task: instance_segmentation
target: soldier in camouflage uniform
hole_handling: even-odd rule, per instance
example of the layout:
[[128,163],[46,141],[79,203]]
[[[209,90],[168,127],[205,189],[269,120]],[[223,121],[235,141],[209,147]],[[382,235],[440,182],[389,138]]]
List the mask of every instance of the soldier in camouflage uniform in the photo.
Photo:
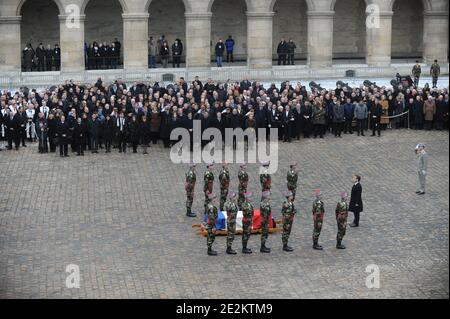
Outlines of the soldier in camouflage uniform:
[[261,222],[261,245],[260,252],[265,253],[270,253],[271,249],[267,247],[266,246],[266,242],[268,238],[269,233],[270,219],[271,213],[270,198],[271,192],[269,191],[265,191],[262,195],[262,201],[260,206]]
[[224,205],[227,199],[229,189],[230,177],[230,173],[227,167],[227,163],[223,163],[222,168],[222,169],[219,175],[220,189],[220,210],[223,211],[224,209]]
[[216,206],[216,197],[214,194],[210,193],[208,194],[209,202],[206,207],[207,217],[206,227],[207,231],[207,248],[208,246],[207,254],[211,256],[216,256],[217,252],[213,250],[212,251],[212,246],[215,240],[215,233],[216,225],[218,214],[218,210]]
[[196,175],[195,171],[196,165],[192,163],[189,170],[186,174],[185,188],[187,196],[186,207],[187,211],[186,215],[189,217],[196,217],[196,214],[192,212],[192,205],[194,197],[194,193],[196,181]]
[[213,189],[214,175],[212,171],[211,170],[213,166],[213,164],[208,164],[207,167],[207,169],[204,175],[204,192],[205,198],[204,211],[205,215],[206,213],[207,206],[209,203],[210,202],[208,197],[209,193],[212,193]]
[[246,171],[246,164],[244,163],[240,165],[240,170],[238,174],[239,183],[238,192],[238,206],[240,210],[242,210],[242,206],[245,200],[245,194],[247,191],[248,182],[249,178],[248,174]]
[[247,191],[244,195],[245,200],[242,204],[243,220],[242,218],[243,231],[242,244],[243,248],[242,249],[242,253],[247,254],[251,254],[252,250],[248,248],[247,247],[248,241],[250,237],[252,229],[253,217],[254,209],[252,204],[251,203],[251,199],[252,193],[248,192]]
[[414,79],[414,86],[417,87],[418,87],[421,74],[421,67],[418,60],[417,60],[415,65],[414,66],[412,70],[412,72]]
[[440,67],[437,60],[434,60],[434,62],[431,67],[430,69],[430,73],[432,77],[433,81],[433,88],[437,88],[437,85],[438,79],[440,75]]
[[232,249],[232,244],[234,240],[235,236],[236,228],[236,219],[238,211],[238,207],[235,198],[236,200],[236,193],[231,191],[225,204],[224,206],[225,210],[227,213],[227,248],[226,253],[229,254],[235,255],[236,251]]
[[283,231],[282,236],[283,250],[287,252],[291,252],[294,250],[288,244],[289,237],[291,232],[292,226],[296,212],[297,212],[294,206],[294,195],[290,190],[286,194],[287,199],[284,203],[282,209],[282,213]]
[[344,193],[341,193],[341,198],[339,202],[337,203],[336,212],[336,217],[338,230],[337,237],[337,243],[336,248],[339,249],[343,249],[347,248],[342,244],[343,237],[345,236],[347,223],[348,213],[348,206],[347,201],[348,195],[346,192],[342,192]]
[[[272,179],[271,180],[271,176],[268,172],[268,168],[270,164],[270,162],[265,162],[263,163],[262,164],[263,168],[263,172],[264,173],[260,174],[260,182],[262,190],[262,194],[263,193],[267,191],[270,192]],[[261,198],[261,202],[263,199],[264,198]]]
[[290,192],[292,192],[293,196],[293,200],[295,200],[296,190],[297,190],[298,174],[295,168],[296,168],[297,164],[296,162],[291,162],[290,165],[290,169],[287,174],[287,187]]
[[322,193],[319,189],[315,191],[316,196],[316,200],[314,201],[313,206],[312,212],[313,212],[314,227],[313,236],[313,248],[317,250],[323,250],[323,247],[318,244],[319,237],[321,232],[324,216],[325,211],[324,208],[324,204],[322,200]]

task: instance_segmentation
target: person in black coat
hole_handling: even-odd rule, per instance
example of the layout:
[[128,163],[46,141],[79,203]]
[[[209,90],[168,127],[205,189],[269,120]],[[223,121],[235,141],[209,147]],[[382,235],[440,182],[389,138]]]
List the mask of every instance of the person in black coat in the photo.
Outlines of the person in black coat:
[[292,138],[293,127],[295,122],[295,117],[294,113],[290,109],[288,105],[287,105],[285,109],[282,114],[283,114],[282,119],[282,124],[284,136],[283,142],[291,142]]
[[65,116],[61,114],[60,121],[57,125],[56,130],[56,136],[57,136],[60,148],[60,156],[63,157],[68,157],[68,147],[70,131],[69,128],[69,124],[66,120]]
[[133,115],[130,122],[129,123],[128,129],[130,141],[132,145],[133,151],[133,153],[137,153],[137,149],[139,142],[139,122],[137,121],[137,117],[134,115]]
[[361,177],[358,175],[354,175],[352,179],[354,183],[353,187],[352,188],[349,209],[350,212],[353,212],[354,216],[354,220],[353,223],[349,226],[354,227],[358,227],[359,225],[360,213],[363,212],[362,191],[362,187],[360,183]]
[[98,153],[98,146],[100,134],[100,128],[101,124],[99,120],[98,121],[98,117],[97,113],[92,114],[92,118],[89,122],[89,133],[91,141],[91,149],[92,153]]
[[45,71],[45,63],[46,51],[42,43],[41,42],[36,50],[36,54],[38,67],[38,71]]
[[81,118],[78,118],[76,123],[74,126],[74,131],[73,135],[75,144],[75,148],[77,153],[77,156],[84,156],[84,151],[86,147],[85,143],[88,127],[87,127],[85,122],[83,122]]
[[17,113],[12,113],[8,108],[7,110],[7,114],[4,116],[3,123],[6,127],[7,133],[8,146],[7,148],[11,151],[13,142],[14,142],[15,146],[15,149],[18,150],[19,149],[20,141],[20,132],[19,134],[21,120],[20,115]]
[[289,49],[288,43],[286,42],[284,38],[283,37],[277,47],[278,61],[278,65],[281,65],[282,62],[284,64],[282,65],[286,65],[286,60]]
[[173,45],[172,46],[172,64],[173,68],[178,67],[176,68],[180,68],[181,58],[183,51],[183,46],[180,40],[181,39],[176,39]]
[[27,115],[24,108],[21,108],[18,113],[20,118],[20,127],[19,131],[20,141],[21,142],[23,147],[27,147],[26,144],[26,126],[28,119]]
[[107,114],[105,118],[105,120],[102,124],[102,129],[103,137],[105,144],[106,153],[110,153],[111,151],[111,147],[114,135],[114,133],[117,121],[115,117],[110,115],[111,114]]
[[372,119],[372,135],[370,136],[375,136],[376,130],[378,133],[378,137],[382,136],[381,135],[381,125],[380,123],[383,112],[382,107],[379,100],[376,100],[370,110]]
[[53,50],[53,60],[56,71],[58,71],[60,70],[61,62],[61,49],[60,49],[58,44],[55,44],[55,48]]
[[48,45],[46,50],[45,51],[46,67],[46,71],[52,71],[53,61],[53,51],[50,45]]
[[50,152],[52,153],[56,152],[56,148],[57,128],[57,121],[53,113],[50,113],[47,118],[48,136],[49,144],[50,148]]
[[117,118],[115,130],[119,151],[119,153],[126,153],[126,147],[128,136],[128,119],[125,118],[125,115],[123,111],[121,111],[118,118]]
[[223,39],[219,39],[219,41],[215,46],[215,53],[216,57],[217,67],[222,67],[224,51],[225,51],[225,45],[222,40]]
[[148,154],[147,150],[149,146],[151,139],[152,136],[151,131],[151,124],[146,115],[142,116],[142,120],[139,126],[139,136],[141,140],[141,144],[143,149],[143,153],[144,155]]

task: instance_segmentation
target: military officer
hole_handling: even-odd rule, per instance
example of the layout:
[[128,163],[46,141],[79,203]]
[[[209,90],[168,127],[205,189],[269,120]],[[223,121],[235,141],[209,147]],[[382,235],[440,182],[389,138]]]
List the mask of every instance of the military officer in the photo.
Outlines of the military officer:
[[313,238],[313,249],[319,250],[323,250],[323,247],[318,244],[318,242],[323,222],[325,210],[324,209],[324,204],[322,200],[322,193],[319,189],[315,191],[316,198],[313,204],[313,210],[312,208],[314,225]]
[[238,174],[239,183],[238,192],[238,206],[240,210],[243,210],[242,206],[245,200],[245,194],[247,191],[248,182],[249,178],[248,174],[246,171],[246,165],[247,164],[243,163],[240,166],[240,170]]
[[247,254],[251,254],[252,250],[247,247],[248,241],[250,237],[252,229],[253,217],[254,210],[253,206],[251,202],[252,193],[247,191],[244,195],[245,200],[242,204],[243,220],[242,219],[243,231],[242,244],[243,248],[242,249],[242,253]]
[[267,190],[262,193],[262,201],[260,205],[261,223],[261,245],[260,252],[263,253],[270,253],[271,249],[265,246],[268,238],[270,221],[271,213],[270,198],[271,192]]
[[[262,168],[263,172],[264,173],[260,174],[260,182],[262,190],[262,193],[269,191],[270,193],[272,178],[271,180],[271,176],[268,172],[268,167],[270,166],[270,162],[263,162],[262,164]],[[263,200],[263,199],[264,198],[260,199]]]
[[196,214],[192,212],[192,205],[194,197],[194,193],[196,180],[196,175],[195,171],[196,165],[191,163],[189,171],[186,174],[185,188],[187,197],[186,206],[187,211],[186,214],[189,217],[196,217]]
[[227,167],[227,163],[223,163],[222,165],[222,169],[219,175],[220,189],[220,210],[223,211],[224,209],[224,205],[226,201],[228,195],[230,179],[230,173]]
[[418,60],[416,60],[416,64],[414,66],[412,70],[413,78],[414,76],[414,86],[417,87],[418,87],[421,74],[422,70]]
[[430,73],[432,77],[433,81],[433,88],[437,88],[437,85],[438,79],[440,75],[440,65],[439,65],[437,60],[434,60],[434,62],[431,67],[430,69]]
[[208,196],[209,202],[206,207],[207,220],[206,224],[207,234],[207,254],[210,256],[216,256],[217,252],[213,250],[212,251],[212,246],[215,240],[215,236],[216,224],[218,215],[216,195],[212,193],[209,193]]
[[297,163],[295,162],[291,162],[290,164],[290,168],[287,174],[287,187],[290,192],[292,192],[293,196],[293,200],[295,200],[296,191],[297,187],[298,178],[298,174],[296,170]]
[[236,219],[238,211],[238,207],[236,201],[236,193],[234,192],[230,192],[228,196],[228,200],[226,202],[224,206],[225,210],[227,213],[227,248],[226,253],[228,254],[235,255],[236,251],[232,249],[232,244],[234,240],[235,236],[236,228]]
[[285,193],[286,201],[283,203],[282,212],[283,231],[282,236],[283,250],[287,252],[292,252],[294,248],[288,246],[288,242],[292,227],[292,226],[296,212],[297,212],[294,205],[294,195],[291,190]]
[[214,173],[212,172],[213,164],[211,163],[207,165],[207,169],[205,173],[204,174],[204,185],[205,205],[204,204],[205,211],[205,215],[206,213],[206,208],[209,202],[208,194],[213,192]]
[[336,248],[339,249],[343,249],[347,248],[342,244],[343,237],[345,236],[347,223],[348,213],[348,203],[347,205],[348,193],[346,192],[342,192],[340,197],[341,197],[338,203],[337,202],[336,213],[336,218],[338,230],[337,235],[337,243]]

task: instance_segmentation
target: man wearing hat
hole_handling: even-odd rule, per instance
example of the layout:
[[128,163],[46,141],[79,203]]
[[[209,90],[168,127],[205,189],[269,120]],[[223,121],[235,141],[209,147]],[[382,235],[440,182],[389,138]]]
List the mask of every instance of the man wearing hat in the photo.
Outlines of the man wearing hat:
[[247,164],[243,163],[240,165],[240,169],[238,175],[239,182],[238,191],[238,206],[240,210],[244,210],[242,206],[245,200],[245,194],[247,191],[248,182],[249,178],[248,174],[246,171],[246,165]]
[[227,199],[229,188],[230,179],[230,175],[229,171],[227,167],[227,163],[223,163],[222,168],[222,169],[219,175],[220,189],[220,210],[223,211],[224,209],[224,205]]
[[417,87],[418,87],[421,74],[422,70],[421,71],[421,67],[419,63],[419,60],[416,60],[416,64],[414,66],[412,70],[412,72],[414,79],[414,86]]
[[262,193],[269,191],[270,193],[272,179],[271,181],[271,176],[268,172],[268,168],[270,164],[270,162],[263,162],[262,165],[264,169],[263,173],[261,174],[260,175],[260,182],[262,190]]
[[209,202],[208,194],[211,193],[212,193],[213,189],[214,175],[212,171],[211,170],[213,166],[213,164],[211,163],[207,165],[207,169],[205,173],[204,174],[204,186],[205,202],[205,206],[204,204],[205,210],[205,215],[206,213],[206,208]]
[[270,199],[271,192],[267,190],[262,193],[262,201],[260,206],[261,222],[261,245],[260,252],[265,253],[270,253],[270,248],[266,247],[266,242],[268,238],[270,221],[271,212]]
[[431,67],[430,70],[430,74],[432,77],[432,82],[433,88],[437,88],[437,85],[438,79],[440,75],[440,67],[437,60],[434,60],[434,62]]
[[216,205],[216,195],[212,193],[208,193],[207,197],[208,195],[209,202],[206,207],[207,223],[206,222],[207,236],[207,254],[211,256],[216,256],[217,252],[213,250],[212,249],[212,244],[214,243],[215,239],[215,231],[218,214],[218,211]]
[[418,156],[418,172],[420,189],[415,193],[419,195],[423,195],[425,194],[426,182],[427,169],[428,159],[428,155],[426,151],[425,150],[425,145],[423,144],[418,144],[416,147],[415,151]]
[[253,206],[251,203],[251,199],[252,193],[248,192],[247,191],[244,195],[245,200],[242,204],[243,220],[242,218],[243,231],[242,244],[243,248],[242,249],[242,253],[247,254],[251,254],[252,250],[248,248],[247,247],[248,241],[250,237],[252,229],[253,216],[254,210]]
[[315,191],[316,198],[313,204],[313,211],[312,209],[313,215],[314,226],[313,235],[313,249],[319,250],[323,250],[322,246],[318,244],[319,237],[321,232],[324,216],[325,211],[324,208],[324,204],[322,200],[322,193],[319,189]]
[[348,196],[347,192],[342,192],[341,197],[337,204],[336,211],[336,218],[338,230],[337,237],[337,243],[336,248],[339,249],[343,249],[347,248],[342,244],[343,237],[345,236],[347,223],[348,213],[348,207],[347,200]]
[[224,206],[227,213],[227,248],[226,253],[229,254],[235,255],[236,253],[237,252],[232,249],[232,244],[234,240],[235,236],[236,226],[236,219],[238,211],[238,207],[236,201],[235,202],[236,197],[236,193],[231,191],[225,204]]
[[287,187],[290,192],[292,192],[293,196],[293,200],[295,200],[296,191],[297,187],[298,178],[298,174],[296,170],[297,163],[295,162],[291,162],[290,164],[290,168],[287,174]]
[[192,212],[192,205],[194,197],[194,193],[196,180],[196,175],[195,171],[196,165],[191,163],[189,171],[186,174],[185,188],[187,197],[186,206],[187,211],[186,215],[189,217],[196,217],[196,214]]
[[292,252],[293,248],[289,247],[288,244],[289,237],[291,232],[292,226],[296,212],[297,212],[294,206],[294,195],[291,191],[287,191],[285,195],[286,196],[286,200],[283,204],[282,210],[283,232],[282,234],[283,250],[287,252]]

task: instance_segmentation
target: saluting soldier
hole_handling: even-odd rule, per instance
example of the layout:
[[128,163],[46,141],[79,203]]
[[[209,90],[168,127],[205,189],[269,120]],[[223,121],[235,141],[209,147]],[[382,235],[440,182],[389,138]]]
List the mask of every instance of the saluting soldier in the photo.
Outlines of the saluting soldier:
[[422,70],[418,60],[416,60],[416,64],[414,66],[412,70],[413,78],[414,76],[414,86],[417,87],[418,87],[421,74]]
[[235,255],[236,251],[232,249],[232,245],[235,237],[236,227],[236,219],[238,211],[238,207],[236,201],[236,193],[234,192],[230,192],[228,196],[228,199],[225,204],[225,210],[227,213],[227,248],[226,253],[229,254]]
[[192,212],[192,207],[194,196],[195,187],[196,179],[196,175],[195,171],[196,165],[191,163],[189,171],[186,174],[185,188],[186,192],[187,199],[186,202],[186,210],[187,208],[186,216],[189,217],[196,217],[196,214]]
[[324,204],[322,200],[322,194],[321,190],[316,190],[315,192],[316,198],[313,204],[313,210],[312,208],[314,225],[313,238],[313,249],[319,250],[323,250],[322,246],[318,244],[319,238],[321,232],[324,216],[325,211],[324,206]]
[[339,249],[343,249],[347,248],[342,244],[343,237],[345,236],[347,224],[348,212],[348,203],[347,205],[348,193],[346,192],[342,192],[341,197],[338,203],[337,202],[336,213],[336,217],[338,230],[337,235],[337,243],[336,248]]
[[227,199],[229,189],[230,179],[230,173],[227,167],[227,163],[223,163],[222,165],[222,169],[219,175],[220,189],[220,210],[223,211],[224,209],[224,205]]
[[238,206],[240,210],[243,210],[243,204],[245,200],[245,194],[247,191],[248,182],[249,178],[248,174],[246,171],[246,165],[247,164],[243,163],[240,166],[240,170],[238,174],[239,183],[238,192]]
[[283,231],[282,236],[283,250],[287,252],[292,252],[293,248],[288,245],[289,237],[291,232],[292,226],[294,219],[294,217],[297,212],[294,205],[294,195],[292,191],[288,191],[285,195],[287,200],[283,203],[282,212]]
[[290,168],[287,174],[287,187],[290,192],[292,192],[293,196],[293,200],[295,200],[296,191],[297,187],[298,178],[298,174],[296,170],[297,163],[295,162],[291,162],[290,164]]
[[205,203],[204,208],[205,206],[205,215],[206,213],[207,205],[210,203],[208,194],[212,193],[213,189],[214,175],[212,171],[211,170],[213,166],[213,164],[211,163],[207,165],[207,169],[205,173],[204,174],[204,187]]
[[437,88],[437,85],[438,79],[440,75],[440,65],[439,65],[437,60],[434,60],[434,62],[431,67],[430,69],[430,73],[432,77],[433,83],[433,88]]
[[271,249],[265,246],[268,238],[271,212],[270,199],[271,192],[267,190],[263,192],[262,197],[262,201],[260,206],[261,222],[261,245],[260,252],[263,253],[270,253]]
[[209,193],[208,196],[209,202],[206,207],[207,221],[206,225],[207,233],[207,254],[211,256],[216,256],[217,252],[213,250],[212,251],[212,246],[215,240],[215,234],[216,224],[218,213],[218,211],[216,205],[216,195],[212,193]]
[[271,180],[271,176],[268,172],[268,168],[270,164],[270,162],[263,162],[262,164],[263,168],[263,172],[264,173],[260,174],[260,182],[262,190],[262,193],[269,191],[270,193],[272,178]]
[[254,209],[252,204],[251,201],[252,193],[247,191],[244,195],[245,200],[242,204],[243,219],[242,220],[243,229],[242,246],[242,253],[247,254],[251,254],[252,250],[247,247],[248,241],[251,235],[253,220]]

